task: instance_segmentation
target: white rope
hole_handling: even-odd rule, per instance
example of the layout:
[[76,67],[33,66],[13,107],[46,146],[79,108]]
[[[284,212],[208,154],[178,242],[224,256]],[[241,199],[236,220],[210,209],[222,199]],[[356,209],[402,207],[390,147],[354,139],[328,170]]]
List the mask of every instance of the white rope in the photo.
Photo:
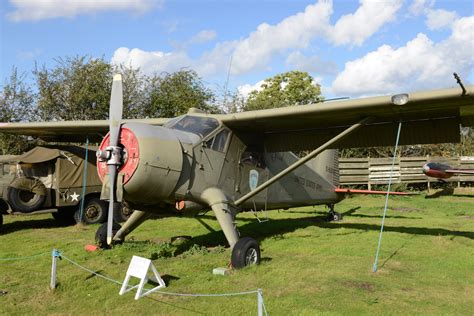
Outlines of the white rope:
[[0,258],[0,261],[10,261],[21,260],[25,260],[34,258],[49,254],[51,254],[48,252],[44,252],[46,253],[42,253],[30,256],[20,257],[4,258]]
[[[246,295],[259,293],[258,289],[257,290],[249,291],[231,293],[217,294],[196,294],[178,293],[159,291],[154,292],[160,294],[176,296],[199,297],[218,297],[231,296]],[[68,258],[62,254],[60,256],[69,262],[82,269],[90,273],[107,280],[114,283],[121,285],[124,283],[113,279],[98,273],[79,264]],[[130,289],[133,286],[129,286]]]

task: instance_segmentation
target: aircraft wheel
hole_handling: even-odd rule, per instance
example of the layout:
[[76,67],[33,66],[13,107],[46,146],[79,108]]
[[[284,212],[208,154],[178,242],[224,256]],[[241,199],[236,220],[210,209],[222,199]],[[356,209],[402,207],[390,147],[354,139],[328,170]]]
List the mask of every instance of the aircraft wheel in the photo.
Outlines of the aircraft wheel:
[[232,249],[231,263],[234,268],[239,269],[251,265],[258,265],[260,262],[260,248],[257,241],[252,238],[248,237],[243,237],[235,244],[233,250]]
[[[110,247],[111,246],[107,244],[107,223],[102,223],[96,232],[95,239],[96,244],[102,249],[109,249]],[[121,227],[118,223],[114,222],[112,228],[112,237],[115,236],[118,231]],[[114,243],[118,243],[120,241],[114,241]]]
[[338,221],[342,220],[342,214],[341,214],[337,212],[333,212],[328,215],[328,221]]

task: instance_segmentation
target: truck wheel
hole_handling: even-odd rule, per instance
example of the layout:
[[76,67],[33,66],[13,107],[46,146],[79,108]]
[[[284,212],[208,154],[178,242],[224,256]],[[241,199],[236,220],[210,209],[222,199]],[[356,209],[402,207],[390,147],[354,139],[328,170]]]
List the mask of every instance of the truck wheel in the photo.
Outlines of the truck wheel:
[[251,265],[258,265],[260,262],[260,248],[257,241],[252,238],[248,237],[243,237],[235,244],[233,250],[232,249],[231,263],[234,268],[239,269]]
[[133,212],[133,209],[129,208],[127,204],[126,203],[122,203],[120,208],[118,209],[114,215],[114,221],[119,222],[117,223],[125,222],[130,217]]
[[77,223],[82,222],[88,224],[102,223],[106,220],[107,216],[108,208],[108,203],[96,198],[94,198],[87,201],[83,211],[82,218],[81,217],[81,212],[80,208],[74,213],[74,217]]
[[[15,212],[30,213],[39,209],[44,203],[46,199],[46,188],[42,182],[38,179],[28,178],[21,177],[23,178],[18,178],[13,181],[8,188],[7,197],[11,207]],[[19,187],[24,188],[30,188],[28,189],[19,189]]]
[[60,208],[57,212],[52,213],[53,218],[58,222],[63,225],[71,225],[75,223],[74,216],[74,212],[72,208],[68,207],[62,207],[64,208]]

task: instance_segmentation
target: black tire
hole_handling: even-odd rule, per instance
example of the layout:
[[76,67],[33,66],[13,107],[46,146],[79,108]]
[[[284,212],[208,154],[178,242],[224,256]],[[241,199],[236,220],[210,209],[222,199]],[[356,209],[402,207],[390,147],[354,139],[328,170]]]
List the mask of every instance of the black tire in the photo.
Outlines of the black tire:
[[2,230],[3,220],[3,216],[0,212],[0,233]]
[[[86,201],[84,209],[81,215],[81,208],[79,207],[74,214],[74,218],[77,224],[81,222],[86,224],[90,224],[103,223],[107,218],[108,207],[108,203],[102,200],[95,198],[93,198]],[[82,219],[81,217],[82,214]]]
[[58,222],[63,225],[71,225],[75,223],[74,215],[74,211],[72,208],[68,207],[63,207],[65,208],[61,208],[56,212],[52,213],[53,218]]
[[243,237],[235,244],[233,250],[232,249],[231,263],[234,268],[239,269],[251,265],[258,265],[260,262],[260,248],[257,241],[252,238],[248,237]]
[[[109,249],[110,247],[107,243],[107,223],[102,223],[96,232],[95,239],[96,245],[100,247],[102,249]],[[114,222],[112,228],[112,237],[114,236],[121,227],[118,223]]]
[[126,203],[122,203],[120,207],[118,208],[114,208],[114,221],[119,222],[117,223],[125,222],[130,217],[133,212],[133,209],[129,208]]
[[[44,203],[46,199],[46,194],[40,194],[40,192],[46,192],[46,189],[44,185],[40,180],[31,178],[22,178],[16,178],[8,188],[7,195],[8,201],[13,211],[18,212],[26,213],[30,213],[35,211],[39,209]],[[31,187],[35,186],[34,192],[31,190],[24,190],[14,187],[19,181]]]

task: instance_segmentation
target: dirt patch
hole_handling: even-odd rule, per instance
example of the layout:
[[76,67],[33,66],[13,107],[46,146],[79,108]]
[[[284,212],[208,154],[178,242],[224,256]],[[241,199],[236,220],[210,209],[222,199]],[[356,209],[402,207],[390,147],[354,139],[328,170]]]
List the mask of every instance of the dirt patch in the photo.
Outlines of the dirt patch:
[[344,286],[354,288],[363,290],[367,292],[374,292],[375,288],[375,285],[371,283],[367,282],[353,281],[345,281],[341,282]]
[[460,218],[464,219],[473,220],[474,220],[474,216],[460,216]]

